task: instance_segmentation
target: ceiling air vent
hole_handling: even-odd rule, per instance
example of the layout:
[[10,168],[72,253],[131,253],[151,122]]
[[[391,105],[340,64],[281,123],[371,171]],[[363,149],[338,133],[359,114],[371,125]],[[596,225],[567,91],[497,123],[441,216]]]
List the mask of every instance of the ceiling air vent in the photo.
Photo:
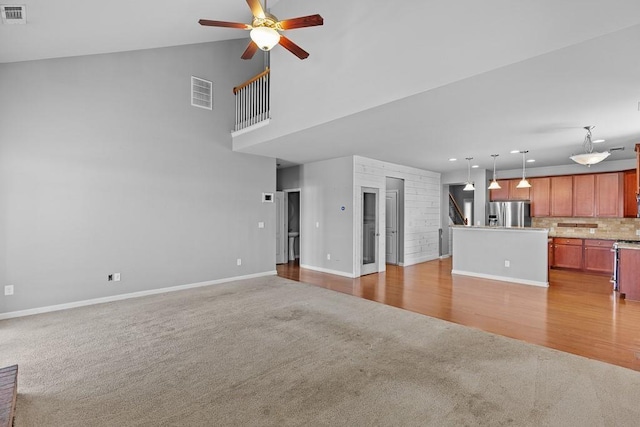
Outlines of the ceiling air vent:
[[0,5],[0,10],[1,16],[3,23],[8,24],[26,24],[26,10],[24,5]]
[[191,105],[193,106],[207,109],[212,110],[213,101],[212,86],[212,82],[192,76],[191,79]]

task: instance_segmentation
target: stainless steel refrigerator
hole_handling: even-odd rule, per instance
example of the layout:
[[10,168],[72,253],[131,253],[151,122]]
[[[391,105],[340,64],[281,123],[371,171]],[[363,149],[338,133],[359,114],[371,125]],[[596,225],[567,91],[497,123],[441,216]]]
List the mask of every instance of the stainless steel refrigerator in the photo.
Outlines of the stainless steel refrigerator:
[[500,202],[489,202],[487,205],[487,226],[510,227],[531,227],[530,205],[530,201],[502,201]]

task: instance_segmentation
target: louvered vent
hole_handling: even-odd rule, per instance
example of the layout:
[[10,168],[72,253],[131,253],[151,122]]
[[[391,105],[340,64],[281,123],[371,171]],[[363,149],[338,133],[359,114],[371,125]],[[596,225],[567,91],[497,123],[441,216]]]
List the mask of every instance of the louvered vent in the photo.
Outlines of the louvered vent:
[[212,82],[192,76],[191,79],[191,105],[194,106],[207,109],[212,110],[213,102],[212,86]]
[[0,5],[0,11],[3,23],[8,24],[26,24],[26,10],[24,5]]

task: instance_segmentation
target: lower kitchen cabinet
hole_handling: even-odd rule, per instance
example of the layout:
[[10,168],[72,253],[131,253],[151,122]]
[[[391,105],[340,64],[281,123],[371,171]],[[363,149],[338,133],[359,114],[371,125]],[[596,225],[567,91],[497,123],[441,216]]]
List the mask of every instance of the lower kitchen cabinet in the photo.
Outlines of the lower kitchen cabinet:
[[613,260],[614,256],[611,250],[613,245],[614,241],[610,240],[565,238],[553,238],[553,250],[551,266],[558,268],[563,268],[579,270],[592,273],[609,274],[613,274]]
[[619,256],[618,291],[627,299],[636,301],[640,300],[640,282],[637,277],[640,277],[640,250],[636,249],[621,249],[619,251]]
[[614,256],[612,252],[613,241],[605,240],[585,239],[584,246],[584,255],[583,259],[584,263],[584,270],[590,272],[611,274],[613,271],[613,258]]
[[554,246],[553,250],[554,267],[577,269],[582,269],[583,247],[583,239],[563,238],[554,238]]

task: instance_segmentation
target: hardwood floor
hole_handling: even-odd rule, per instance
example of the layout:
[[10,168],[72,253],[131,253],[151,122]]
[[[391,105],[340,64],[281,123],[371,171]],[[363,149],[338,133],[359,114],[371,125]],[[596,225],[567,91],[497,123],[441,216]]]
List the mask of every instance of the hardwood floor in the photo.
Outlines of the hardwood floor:
[[387,271],[354,279],[302,269],[294,262],[277,266],[278,275],[294,280],[312,284],[337,291],[490,332],[640,371],[640,302],[621,300],[613,291],[607,276],[556,270],[550,271],[550,287],[546,288],[461,276],[451,276],[451,258],[405,267],[387,265]]

